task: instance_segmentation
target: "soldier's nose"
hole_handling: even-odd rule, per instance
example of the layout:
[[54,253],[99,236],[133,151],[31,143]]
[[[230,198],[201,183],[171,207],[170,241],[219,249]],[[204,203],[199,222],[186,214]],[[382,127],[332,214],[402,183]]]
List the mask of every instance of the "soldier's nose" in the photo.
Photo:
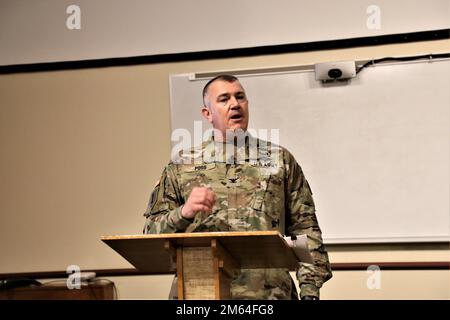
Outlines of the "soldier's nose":
[[230,101],[230,106],[232,109],[239,108],[240,106],[239,102],[236,98],[235,96],[231,96]]
[[231,104],[230,108],[232,109],[230,110],[236,110],[240,109],[240,105],[236,100],[236,104],[232,103],[234,104]]

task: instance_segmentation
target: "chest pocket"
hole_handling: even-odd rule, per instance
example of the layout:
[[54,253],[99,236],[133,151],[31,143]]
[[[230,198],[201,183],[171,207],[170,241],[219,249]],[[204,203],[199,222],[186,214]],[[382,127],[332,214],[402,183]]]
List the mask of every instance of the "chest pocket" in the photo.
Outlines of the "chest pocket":
[[200,164],[196,166],[194,165],[187,166],[183,168],[180,174],[180,185],[182,189],[182,194],[186,202],[191,192],[194,187],[208,187],[214,190],[216,185],[219,178],[219,175],[216,169],[216,163],[211,163],[209,164]]
[[[226,172],[225,164],[210,163],[208,164],[204,164],[186,167],[181,171],[179,179],[180,179],[181,192],[185,202],[187,201],[194,187],[206,187],[212,189],[216,196],[216,201],[212,209],[213,214],[208,216],[208,218],[201,222],[204,224],[208,223],[212,225],[216,224],[221,220],[226,220],[226,215],[229,204],[229,192],[225,178]],[[218,231],[213,229],[213,225],[207,231]],[[215,215],[220,212],[222,215]]]

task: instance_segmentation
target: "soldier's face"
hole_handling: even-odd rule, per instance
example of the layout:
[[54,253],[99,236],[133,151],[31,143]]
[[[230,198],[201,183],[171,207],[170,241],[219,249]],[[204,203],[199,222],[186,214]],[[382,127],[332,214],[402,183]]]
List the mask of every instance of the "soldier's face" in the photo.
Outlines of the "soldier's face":
[[220,81],[221,80],[213,82],[209,87],[205,99],[205,105],[202,109],[203,116],[213,125],[213,128],[219,131],[225,136],[227,130],[231,130],[234,131],[238,129],[247,130],[249,118],[248,107],[248,101],[244,90],[239,81],[232,82]]

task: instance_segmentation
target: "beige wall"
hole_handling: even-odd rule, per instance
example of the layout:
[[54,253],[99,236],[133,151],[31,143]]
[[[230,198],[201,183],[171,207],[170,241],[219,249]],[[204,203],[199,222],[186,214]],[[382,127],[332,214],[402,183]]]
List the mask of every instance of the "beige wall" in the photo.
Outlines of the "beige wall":
[[[98,269],[130,267],[127,263],[99,240],[101,235],[141,233],[144,221],[143,214],[151,190],[170,154],[170,120],[168,76],[174,73],[228,69],[307,64],[323,61],[372,58],[446,52],[450,51],[450,40],[417,43],[241,58],[80,70],[0,75],[0,257],[0,272],[15,272],[64,270],[68,265],[77,264],[83,269]],[[381,290],[369,290],[365,285],[368,275],[365,271],[338,271],[322,291],[322,296],[327,299],[366,298],[396,298],[415,299],[426,298],[449,299],[449,271],[383,271]],[[331,262],[426,261],[450,261],[450,252],[447,246],[420,245],[355,247],[350,246],[330,246]],[[171,276],[150,276],[145,277],[111,278],[117,284],[120,298],[161,299],[166,298]]]

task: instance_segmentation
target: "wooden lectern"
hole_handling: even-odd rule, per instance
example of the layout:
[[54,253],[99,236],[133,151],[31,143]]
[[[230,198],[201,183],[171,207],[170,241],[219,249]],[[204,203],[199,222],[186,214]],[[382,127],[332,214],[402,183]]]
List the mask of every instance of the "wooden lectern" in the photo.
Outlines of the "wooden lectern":
[[255,232],[208,232],[118,236],[104,236],[100,239],[110,246],[140,271],[158,274],[167,273],[176,273],[178,277],[178,299],[230,299],[230,283],[236,270],[242,268],[286,268],[293,271],[298,267],[299,262],[291,247],[287,243],[278,231],[257,231]]

